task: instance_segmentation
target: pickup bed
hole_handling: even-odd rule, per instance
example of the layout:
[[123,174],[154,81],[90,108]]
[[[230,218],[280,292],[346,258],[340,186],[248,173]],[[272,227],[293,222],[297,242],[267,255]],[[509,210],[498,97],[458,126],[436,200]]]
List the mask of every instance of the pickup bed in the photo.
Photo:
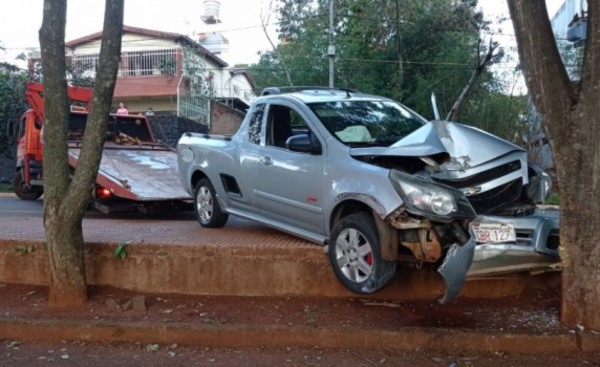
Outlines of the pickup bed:
[[[406,107],[385,97],[364,94],[355,91],[314,87],[290,89],[268,88],[254,101],[237,133],[231,136],[186,133],[180,138],[177,148],[180,181],[185,191],[194,197],[197,220],[205,227],[225,226],[229,214],[245,217],[325,246],[334,272],[343,285],[355,293],[364,294],[380,290],[394,277],[398,264],[418,268],[435,266],[447,286],[439,300],[444,304],[458,295],[470,273],[478,276],[503,271],[526,270],[532,268],[531,257],[539,260],[532,267],[546,267],[556,261],[556,248],[546,239],[558,231],[558,218],[538,211],[535,204],[544,201],[550,187],[548,176],[527,163],[527,154],[522,148],[475,128],[446,121],[428,121]],[[528,264],[524,266],[523,257],[510,256],[499,264],[489,261],[507,253],[508,249],[529,255]],[[506,261],[522,262],[502,267]]]

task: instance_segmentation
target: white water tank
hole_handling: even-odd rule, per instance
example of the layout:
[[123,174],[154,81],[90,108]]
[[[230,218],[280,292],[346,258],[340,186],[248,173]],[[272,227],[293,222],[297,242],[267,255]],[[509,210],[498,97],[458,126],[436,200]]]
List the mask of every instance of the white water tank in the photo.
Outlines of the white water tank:
[[220,9],[220,1],[216,0],[203,0],[204,8],[204,14],[200,17],[205,23],[210,24],[220,23],[219,13]]

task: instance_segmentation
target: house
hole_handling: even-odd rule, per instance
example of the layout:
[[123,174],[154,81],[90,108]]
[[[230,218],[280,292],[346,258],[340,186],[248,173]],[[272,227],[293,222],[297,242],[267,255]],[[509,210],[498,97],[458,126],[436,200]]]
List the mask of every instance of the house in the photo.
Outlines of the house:
[[[158,136],[173,145],[183,132],[190,131],[233,134],[238,128],[244,113],[253,98],[254,83],[246,71],[232,68],[223,60],[200,43],[185,35],[123,25],[121,59],[114,93],[113,106],[115,111],[120,101],[126,105],[130,114],[138,113],[152,115],[151,120]],[[74,74],[93,79],[97,70],[102,38],[102,31],[66,42],[66,56]],[[30,61],[30,68],[34,64]]]

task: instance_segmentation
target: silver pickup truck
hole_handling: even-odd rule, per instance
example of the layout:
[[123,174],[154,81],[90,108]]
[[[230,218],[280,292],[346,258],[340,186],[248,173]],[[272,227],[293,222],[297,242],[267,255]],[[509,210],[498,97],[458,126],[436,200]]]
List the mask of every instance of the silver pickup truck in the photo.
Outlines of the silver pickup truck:
[[398,264],[415,267],[436,266],[446,285],[445,293],[438,300],[444,304],[459,294],[468,276],[545,267],[556,261],[558,239],[558,215],[535,207],[544,200],[550,188],[549,176],[527,163],[527,154],[522,148],[475,128],[446,121],[428,121],[406,107],[388,98],[342,89],[307,87],[303,88],[268,88],[254,101],[236,135],[226,136],[184,133],[178,143],[178,168],[183,189],[195,198],[195,210],[199,223],[205,227],[222,227],[230,214],[250,219],[325,246],[334,272],[343,285],[355,293],[364,294],[380,290],[394,277]]

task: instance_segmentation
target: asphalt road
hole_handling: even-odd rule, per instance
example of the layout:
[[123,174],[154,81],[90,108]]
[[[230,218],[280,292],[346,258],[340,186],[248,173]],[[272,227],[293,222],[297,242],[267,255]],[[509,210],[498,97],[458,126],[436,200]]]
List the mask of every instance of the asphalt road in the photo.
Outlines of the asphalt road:
[[[32,201],[22,200],[9,194],[0,194],[0,218],[4,217],[19,218],[41,218],[43,210],[43,199]],[[142,214],[137,212],[127,213],[105,214],[94,209],[89,209],[84,218],[103,219],[153,219],[153,218],[165,220],[195,220],[195,215],[193,211],[184,211],[177,213],[158,214],[148,215]]]
[[42,200],[31,201],[21,200],[16,197],[3,194],[0,198],[0,217],[32,217],[30,216],[40,217],[42,216],[43,202]]

